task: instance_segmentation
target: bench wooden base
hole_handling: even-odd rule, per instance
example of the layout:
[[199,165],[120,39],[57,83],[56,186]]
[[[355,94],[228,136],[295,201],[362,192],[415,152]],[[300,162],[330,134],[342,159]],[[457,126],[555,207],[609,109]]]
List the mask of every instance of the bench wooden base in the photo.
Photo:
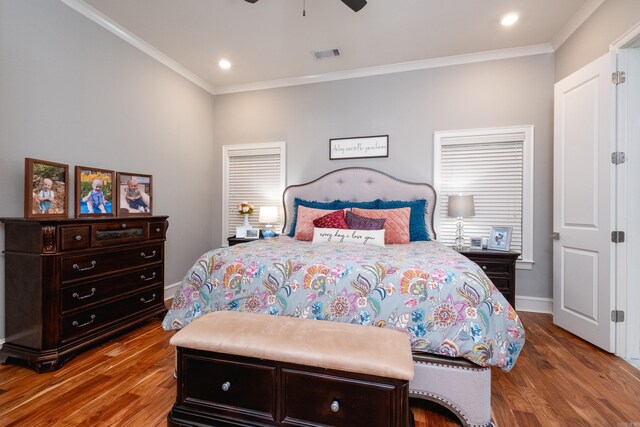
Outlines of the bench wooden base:
[[176,402],[168,416],[168,426],[315,426],[320,425],[343,426],[410,426],[410,413],[408,401],[408,381],[293,364],[178,347],[177,358],[178,393]]

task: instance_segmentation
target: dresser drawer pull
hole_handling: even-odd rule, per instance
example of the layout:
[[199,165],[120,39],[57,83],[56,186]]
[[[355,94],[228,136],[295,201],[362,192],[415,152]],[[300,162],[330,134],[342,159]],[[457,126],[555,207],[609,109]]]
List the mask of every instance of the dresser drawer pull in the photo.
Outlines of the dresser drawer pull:
[[77,264],[73,264],[73,269],[75,269],[78,271],[84,271],[93,269],[96,265],[96,261],[94,260],[91,261],[91,266],[82,268]]
[[91,320],[85,323],[81,324],[80,324],[76,321],[74,321],[73,320],[72,325],[78,328],[80,328],[84,327],[93,323],[96,317],[93,313],[91,316]]
[[161,229],[160,228],[156,228],[155,231],[155,232],[160,233],[161,231]]
[[78,241],[82,240],[82,236],[81,235],[77,235],[73,238],[77,241]]
[[336,413],[338,412],[340,408],[339,403],[337,400],[334,400],[331,405],[330,407],[333,412]]
[[95,293],[96,292],[96,288],[91,288],[91,293],[83,296],[81,296],[77,293],[75,292],[71,295],[75,298],[80,300],[92,297]]
[[140,253],[141,257],[145,258],[147,259],[152,258],[156,256],[156,252],[154,249],[151,255],[146,255],[145,252],[142,252]]
[[223,383],[221,387],[224,392],[227,392],[230,388],[231,385],[229,381]]
[[147,300],[144,299],[144,297],[140,298],[140,301],[145,304],[151,303],[151,302],[155,300],[157,294],[153,293],[151,299]]
[[153,272],[152,276],[148,278],[144,275],[141,275],[140,278],[141,280],[148,281],[155,279],[156,275],[156,272]]
[[124,223],[122,223],[120,227],[123,229],[126,229],[127,225]]

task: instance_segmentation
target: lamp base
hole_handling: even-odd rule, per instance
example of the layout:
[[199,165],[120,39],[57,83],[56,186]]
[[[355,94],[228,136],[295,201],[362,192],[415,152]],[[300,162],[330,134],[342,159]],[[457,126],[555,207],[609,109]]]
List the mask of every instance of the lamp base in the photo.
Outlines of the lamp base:
[[455,249],[460,250],[462,250],[464,246],[464,225],[463,218],[458,216],[456,226],[456,230]]

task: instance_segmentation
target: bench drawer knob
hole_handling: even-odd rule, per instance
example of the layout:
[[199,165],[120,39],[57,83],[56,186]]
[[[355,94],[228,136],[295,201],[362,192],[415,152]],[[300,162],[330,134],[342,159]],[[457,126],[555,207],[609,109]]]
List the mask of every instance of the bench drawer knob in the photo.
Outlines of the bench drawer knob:
[[223,383],[221,387],[224,392],[225,390],[225,392],[229,390],[231,385],[230,382],[226,381],[228,382]]
[[331,405],[330,407],[333,412],[336,413],[338,412],[340,408],[339,403],[337,400],[334,400]]

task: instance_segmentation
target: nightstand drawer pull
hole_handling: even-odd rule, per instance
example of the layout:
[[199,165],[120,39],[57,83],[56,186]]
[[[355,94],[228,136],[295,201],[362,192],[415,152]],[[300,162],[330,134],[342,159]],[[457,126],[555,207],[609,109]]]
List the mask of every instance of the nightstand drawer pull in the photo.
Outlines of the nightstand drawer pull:
[[331,405],[330,407],[332,411],[332,412],[336,413],[338,412],[340,408],[339,403],[337,400],[334,400]]
[[155,300],[157,294],[153,293],[151,299],[147,300],[146,301],[144,297],[140,298],[140,301],[145,304],[151,303],[151,302]]
[[77,264],[73,264],[72,268],[78,271],[84,271],[93,269],[96,265],[96,261],[94,260],[91,261],[91,266],[89,267],[81,267]]
[[487,266],[483,265],[482,268],[483,270],[487,270]]
[[84,327],[93,323],[96,317],[93,313],[91,316],[91,320],[85,323],[81,324],[80,324],[76,321],[74,321],[73,320],[72,325],[78,328],[80,328]]
[[156,228],[155,230],[157,233],[161,232],[161,229],[160,228]]
[[156,275],[156,272],[153,272],[152,276],[147,278],[145,275],[141,275],[140,278],[141,280],[148,281],[155,279]]
[[77,235],[73,238],[77,241],[78,241],[82,240],[82,236],[81,235]]
[[231,385],[229,381],[223,383],[221,387],[224,392],[227,392],[230,388]]
[[157,252],[154,249],[151,255],[146,255],[145,252],[142,252],[140,253],[141,257],[148,259],[151,258],[155,257]]
[[77,299],[81,300],[84,299],[89,298],[95,295],[96,289],[97,288],[91,288],[91,293],[83,296],[81,296],[76,292],[73,293],[72,296]]

